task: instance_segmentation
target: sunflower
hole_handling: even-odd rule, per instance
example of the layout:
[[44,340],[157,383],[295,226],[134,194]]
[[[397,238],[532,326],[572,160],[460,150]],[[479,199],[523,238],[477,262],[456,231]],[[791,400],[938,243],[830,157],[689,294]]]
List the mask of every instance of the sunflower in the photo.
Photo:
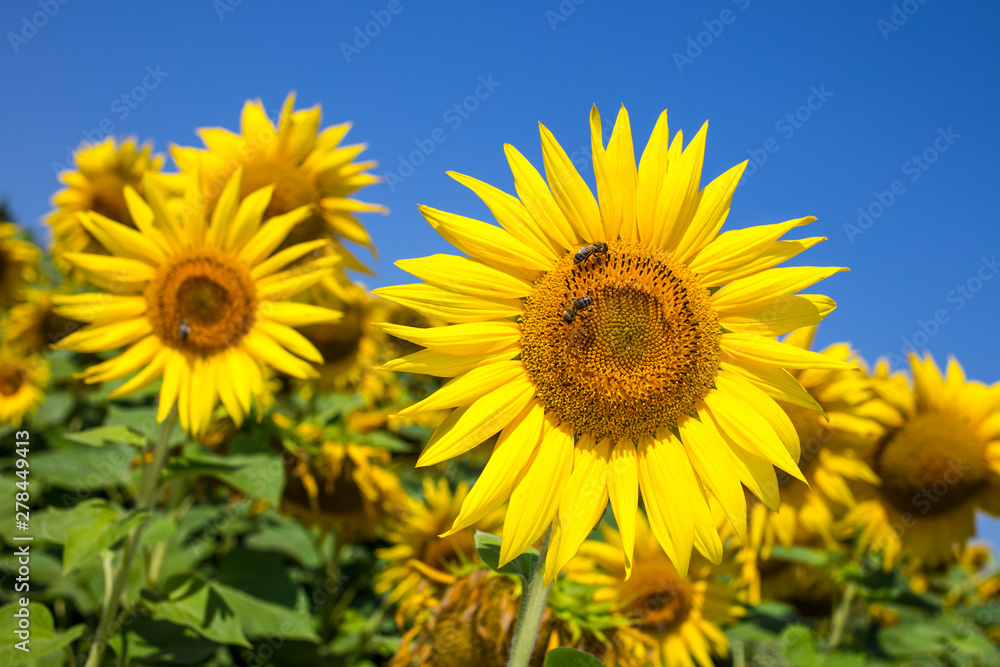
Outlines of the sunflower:
[[439,479],[436,483],[426,476],[423,480],[424,502],[413,499],[408,510],[398,517],[386,538],[393,546],[376,551],[375,555],[386,562],[375,584],[375,591],[380,594],[388,593],[387,599],[399,607],[399,622],[420,608],[436,604],[444,588],[457,580],[456,573],[461,571],[465,565],[477,561],[474,533],[478,530],[493,533],[499,532],[503,521],[502,511],[498,510],[483,519],[475,526],[444,537],[438,537],[451,526],[468,491],[468,485],[462,482],[453,494],[446,479]]
[[929,355],[922,358],[914,354],[910,356],[912,384],[899,374],[890,375],[884,363],[877,370],[873,387],[895,410],[882,417],[886,432],[870,453],[871,467],[882,480],[881,487],[864,483],[858,493],[865,498],[843,519],[846,527],[860,531],[858,549],[882,554],[885,570],[892,569],[906,554],[911,558],[910,567],[936,567],[952,560],[975,533],[975,513],[981,509],[995,516],[1000,515],[1000,383],[989,386],[966,379],[962,367],[952,357],[944,375]]
[[136,227],[125,198],[125,187],[130,186],[142,195],[144,175],[159,172],[163,163],[163,157],[152,153],[151,144],[137,145],[136,139],[128,138],[118,143],[112,136],[100,143],[83,147],[75,153],[77,170],[64,170],[58,177],[67,187],[55,194],[52,200],[55,209],[48,216],[47,220],[53,231],[53,259],[61,269],[68,271],[71,267],[62,257],[65,252],[83,252],[97,254],[107,254],[105,247],[78,219],[78,212],[93,211],[107,218],[132,228]]
[[328,440],[320,427],[304,422],[292,428],[292,421],[283,415],[277,414],[272,419],[279,427],[292,430],[299,439],[307,443],[307,447],[284,458],[286,483],[282,500],[282,511],[327,531],[335,529],[339,543],[371,539],[377,536],[390,518],[404,511],[408,497],[397,476],[389,467],[391,455],[387,449]]
[[333,270],[326,258],[283,271],[283,267],[328,244],[324,239],[300,244],[270,256],[295,225],[311,214],[308,206],[260,223],[273,189],[267,186],[238,202],[242,174],[238,170],[229,181],[210,222],[198,214],[181,217],[167,204],[162,187],[147,174],[144,181],[145,199],[129,186],[125,191],[129,212],[139,231],[95,213],[77,214],[82,224],[113,256],[66,252],[65,259],[105,291],[53,297],[58,315],[92,324],[60,341],[57,347],[82,352],[96,352],[128,347],[122,354],[89,368],[80,375],[89,383],[104,382],[136,374],[110,394],[111,399],[132,393],[163,377],[157,419],[162,422],[176,403],[183,428],[197,437],[207,427],[220,400],[238,426],[250,411],[252,400],[264,394],[263,366],[268,365],[296,377],[305,378],[317,375],[311,363],[322,363],[321,354],[292,327],[337,320],[339,314],[328,309],[284,301],[288,297],[311,286]]
[[[367,147],[363,144],[344,146],[339,145],[352,125],[345,123],[317,132],[321,122],[320,106],[294,112],[295,94],[290,92],[283,106],[276,128],[269,119],[260,100],[246,102],[243,109],[240,135],[220,128],[204,128],[197,131],[207,149],[172,146],[171,153],[181,172],[181,180],[191,180],[200,172],[206,216],[211,215],[218,203],[223,186],[235,168],[243,166],[244,175],[239,197],[269,185],[274,186],[274,193],[265,211],[265,217],[283,214],[305,205],[312,205],[311,214],[290,234],[289,243],[317,238],[324,232],[338,240],[346,240],[373,248],[369,234],[354,214],[361,212],[388,212],[383,206],[363,202],[350,198],[357,190],[380,181],[379,177],[366,172],[377,165],[374,161],[354,162],[355,158]],[[351,268],[365,268],[342,246],[339,250]]]
[[34,354],[24,355],[19,349],[12,349],[6,342],[0,345],[0,424],[11,425],[16,428],[20,426],[24,417],[36,411],[45,397],[44,390],[49,378],[49,366],[45,360]]
[[42,289],[32,289],[25,294],[25,302],[11,308],[4,323],[3,329],[6,339],[17,345],[19,349],[29,352],[42,352],[59,342],[63,338],[84,326],[84,323],[56,315],[52,298],[55,292]]
[[596,199],[549,131],[540,125],[547,183],[514,147],[505,146],[519,198],[467,176],[451,174],[482,198],[503,228],[427,207],[420,210],[439,234],[472,257],[438,255],[396,263],[427,283],[377,289],[379,296],[452,324],[427,329],[385,324],[385,332],[428,348],[395,362],[393,369],[455,378],[436,393],[400,414],[457,407],[431,438],[417,465],[432,465],[469,451],[500,430],[501,436],[482,475],[468,496],[452,530],[462,530],[509,499],[500,561],[509,562],[553,525],[546,576],[550,581],[575,552],[610,502],[622,531],[627,571],[631,570],[635,518],[640,490],[655,534],[682,577],[687,574],[692,545],[717,562],[723,549],[706,501],[709,494],[719,499],[741,540],[745,537],[746,509],[742,483],[774,510],[778,509],[777,467],[800,479],[798,436],[774,398],[812,408],[815,403],[786,369],[848,369],[848,363],[777,341],[773,336],[817,323],[836,306],[827,296],[794,294],[842,268],[770,268],[822,239],[777,240],[813,217],[719,234],[745,161],[699,190],[706,125],[684,150],[680,131],[669,144],[666,113],[661,114],[637,169],[627,113],[623,108],[605,150],[597,108],[590,114],[597,192]]
[[730,583],[735,573],[735,563],[730,560],[722,566],[713,565],[704,559],[695,557],[689,577],[681,577],[655,537],[648,522],[640,515],[635,525],[635,558],[630,577],[622,553],[622,535],[608,526],[602,526],[603,541],[589,540],[582,545],[579,556],[569,563],[568,578],[601,586],[594,599],[610,601],[615,612],[630,619],[630,625],[622,627],[614,634],[610,652],[614,659],[605,656],[606,664],[641,667],[647,665],[672,667],[696,663],[702,667],[712,667],[712,656],[725,657],[728,652],[728,641],[720,626],[738,620],[745,612],[738,602],[739,590]]
[[39,249],[27,241],[17,238],[20,228],[12,223],[0,222],[0,308],[6,308],[24,299],[26,286],[38,278]]

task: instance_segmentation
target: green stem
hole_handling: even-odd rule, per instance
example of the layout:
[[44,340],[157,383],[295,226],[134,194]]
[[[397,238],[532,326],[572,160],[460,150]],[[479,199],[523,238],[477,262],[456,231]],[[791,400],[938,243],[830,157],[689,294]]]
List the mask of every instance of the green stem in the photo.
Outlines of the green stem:
[[829,648],[832,649],[838,646],[843,636],[852,603],[857,593],[857,584],[849,583],[846,588],[843,597],[834,613],[829,641]]
[[[100,667],[112,627],[112,619],[116,618],[120,599],[128,580],[133,560],[138,547],[142,532],[148,520],[144,520],[128,533],[125,540],[122,559],[106,599],[88,656],[85,667]],[[136,507],[140,510],[148,510],[155,500],[159,477],[169,446],[169,441],[177,419],[177,412],[175,407],[162,424],[157,442],[154,449],[152,462],[144,468],[138,491]]]
[[517,624],[507,667],[528,667],[537,639],[543,616],[550,587],[543,584],[545,562],[549,540],[549,532],[546,532],[537,563],[530,580],[526,583],[520,613]]

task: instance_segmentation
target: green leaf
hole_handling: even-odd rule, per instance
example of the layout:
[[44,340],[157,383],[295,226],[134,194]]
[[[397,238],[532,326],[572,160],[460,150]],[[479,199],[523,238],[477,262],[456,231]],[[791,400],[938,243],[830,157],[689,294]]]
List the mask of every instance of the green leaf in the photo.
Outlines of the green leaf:
[[217,651],[219,645],[203,637],[188,627],[176,625],[166,621],[157,621],[140,614],[129,627],[127,634],[125,664],[146,663],[153,662],[163,664],[185,664],[200,663]]
[[163,600],[146,599],[145,603],[155,618],[191,628],[204,637],[217,643],[237,645],[247,647],[251,646],[243,632],[239,620],[234,611],[211,585],[200,579],[192,576],[181,575],[167,582],[167,597]]
[[97,499],[82,503],[71,510],[67,518],[63,573],[65,574],[87,563],[89,559],[96,557],[103,549],[110,548],[130,530],[146,518],[146,512],[134,512],[124,515],[105,500]]
[[71,412],[75,403],[74,397],[67,392],[63,391],[47,392],[45,399],[31,419],[35,426],[61,424],[65,422],[67,417]]
[[104,426],[75,433],[66,433],[63,437],[68,440],[93,447],[100,447],[111,444],[127,444],[142,448],[146,445],[146,438],[125,425],[116,426]]
[[168,467],[168,475],[193,474],[210,476],[229,484],[253,499],[264,500],[276,507],[280,502],[285,483],[284,468],[280,455],[266,446],[262,447],[251,439],[242,436],[235,438],[229,455],[221,456],[198,446],[187,447],[184,457],[172,459]]
[[493,534],[477,531],[475,536],[477,552],[484,563],[494,571],[506,574],[517,575],[525,581],[529,581],[537,566],[539,555],[538,550],[531,548],[500,568],[499,563],[501,538]]
[[[9,667],[33,663],[56,651],[60,651],[81,636],[87,626],[82,624],[74,626],[63,632],[56,632],[51,612],[42,604],[31,602],[25,608],[16,602],[0,607],[0,628],[5,629],[0,634],[0,666]],[[17,616],[23,609],[27,610],[30,629],[27,646],[29,652],[16,647],[23,639],[13,632],[18,628],[18,622],[22,617]]]
[[891,657],[896,658],[914,657],[939,653],[943,650],[948,633],[934,625],[926,623],[899,625],[882,629],[878,635],[878,643],[882,650]]
[[789,663],[798,667],[809,667],[820,664],[817,658],[817,653],[815,645],[815,638],[807,627],[800,625],[793,625],[786,628],[781,635],[781,642],[785,657]]
[[128,473],[135,451],[132,445],[115,444],[99,448],[74,446],[32,454],[31,467],[32,475],[38,475],[38,479],[60,488],[72,491],[83,491],[92,492],[99,489],[128,486],[130,482]]
[[[161,426],[156,420],[157,408],[153,406],[131,406],[109,403],[107,416],[104,422],[104,426],[125,426],[143,436],[150,441],[154,441],[159,437]],[[169,441],[173,443],[186,441],[186,435],[178,420],[175,425]]]
[[817,567],[823,567],[830,563],[830,557],[827,553],[814,549],[803,546],[797,545],[789,549],[777,544],[772,548],[770,558],[776,560],[800,563]]
[[603,662],[597,658],[591,655],[575,649],[565,647],[561,647],[549,651],[546,653],[543,667],[603,667]]
[[315,537],[297,521],[287,519],[274,514],[272,518],[278,523],[264,525],[257,531],[247,536],[244,542],[247,546],[257,551],[265,551],[280,554],[296,561],[306,568],[314,568],[320,566],[321,556],[316,546]]

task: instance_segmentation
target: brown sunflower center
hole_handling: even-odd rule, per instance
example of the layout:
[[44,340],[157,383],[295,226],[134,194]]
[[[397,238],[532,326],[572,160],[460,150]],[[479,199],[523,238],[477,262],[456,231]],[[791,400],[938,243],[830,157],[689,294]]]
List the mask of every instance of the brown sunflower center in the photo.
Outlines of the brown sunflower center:
[[233,347],[249,332],[255,321],[258,301],[255,283],[246,266],[229,256],[217,251],[203,249],[182,254],[162,265],[146,289],[147,315],[155,334],[169,347],[199,354],[211,354]]
[[969,426],[953,417],[941,414],[924,414],[911,419],[903,427],[888,435],[878,449],[875,472],[882,478],[881,494],[900,511],[936,514],[951,510],[973,497],[989,483],[989,473],[984,444]]
[[523,362],[547,410],[579,432],[591,431],[597,439],[652,434],[659,428],[676,426],[684,417],[696,411],[697,405],[712,387],[718,369],[721,331],[715,311],[709,306],[709,293],[687,269],[665,252],[630,242],[611,242],[605,254],[594,254],[576,265],[571,255],[542,277],[527,300],[521,321]]
[[103,173],[92,177],[91,182],[92,191],[90,200],[89,209],[120,223],[134,228],[134,224],[127,207],[124,194],[125,181],[120,174],[112,173]]
[[24,374],[18,366],[10,365],[0,368],[0,395],[7,396],[17,395],[24,383]]
[[623,594],[628,601],[623,610],[635,617],[642,629],[652,633],[671,632],[681,626],[688,617],[693,607],[693,592],[688,584],[666,572],[658,572],[655,577],[645,576],[641,573],[634,573]]
[[358,350],[363,336],[362,323],[366,316],[362,304],[348,304],[339,308],[344,311],[343,317],[334,324],[327,324],[311,325],[299,328],[301,332],[320,352],[324,361],[324,365],[330,365],[354,358]]

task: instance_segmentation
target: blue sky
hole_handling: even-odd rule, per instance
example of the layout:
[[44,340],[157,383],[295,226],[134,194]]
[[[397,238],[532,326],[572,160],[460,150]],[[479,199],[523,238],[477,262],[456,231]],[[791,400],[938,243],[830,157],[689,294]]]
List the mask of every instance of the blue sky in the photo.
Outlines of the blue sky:
[[21,222],[37,226],[57,185],[55,170],[86,136],[134,135],[164,150],[168,144],[199,145],[193,129],[210,125],[236,129],[244,99],[260,97],[272,111],[295,89],[301,107],[322,103],[325,124],[353,120],[349,140],[370,144],[365,154],[391,182],[363,190],[363,198],[388,205],[392,214],[365,218],[381,255],[371,286],[413,281],[390,262],[449,250],[417,213],[418,202],[484,219],[489,214],[473,195],[444,174],[453,169],[513,191],[502,147],[508,141],[541,166],[537,121],[546,123],[570,154],[589,145],[588,112],[594,102],[609,121],[623,102],[629,109],[638,147],[643,145],[660,110],[669,108],[671,131],[682,128],[688,138],[710,118],[704,181],[746,158],[752,161],[726,224],[741,227],[814,214],[819,219],[807,233],[830,238],[804,255],[805,263],[851,267],[822,285],[840,304],[818,333],[819,343],[850,340],[869,360],[917,346],[942,359],[954,353],[973,379],[1000,381],[1000,359],[995,346],[1000,300],[1000,232],[991,189],[997,181],[1000,60],[995,36],[1000,30],[1000,7],[990,2],[946,3],[941,0],[831,3],[766,3],[761,0],[715,0],[697,3],[634,3],[597,0],[485,3],[434,3],[410,0],[341,3],[309,2],[265,3],[254,0],[191,0],[167,4],[39,0],[3,3],[0,12],[3,118],[0,128],[0,196],[7,198]]

